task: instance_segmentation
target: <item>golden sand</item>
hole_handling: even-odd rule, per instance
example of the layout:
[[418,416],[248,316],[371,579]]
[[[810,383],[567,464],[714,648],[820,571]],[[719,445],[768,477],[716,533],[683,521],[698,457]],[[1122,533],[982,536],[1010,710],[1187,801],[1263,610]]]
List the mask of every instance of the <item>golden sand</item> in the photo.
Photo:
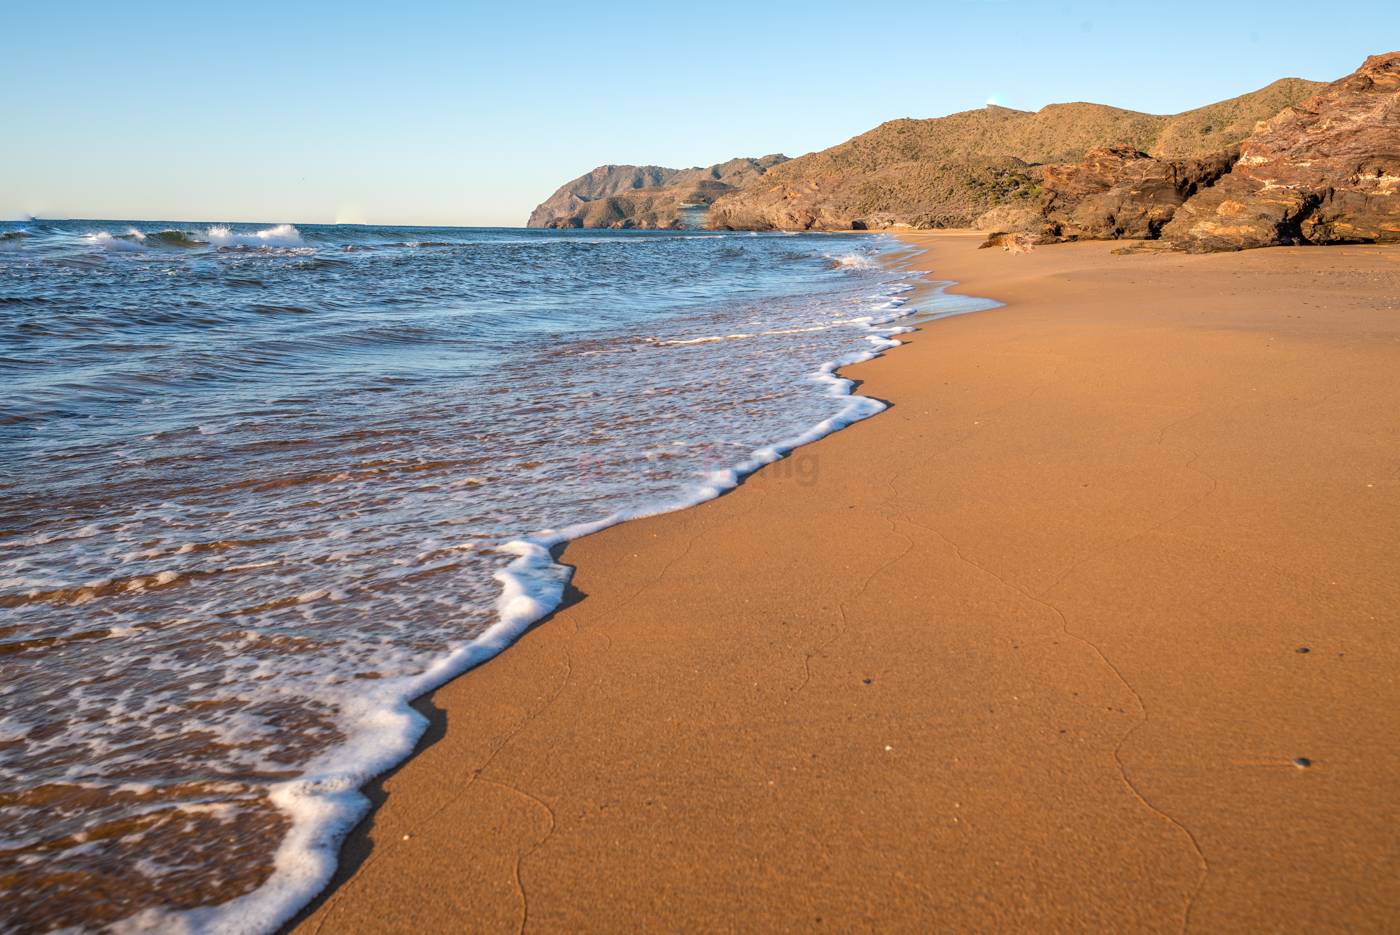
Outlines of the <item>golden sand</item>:
[[1069,244],[1018,255],[976,248],[974,236],[909,235],[929,251],[918,261],[965,292],[1005,300],[1006,308],[930,323],[903,348],[846,372],[894,407],[758,473],[733,494],[690,510],[618,526],[568,546],[579,599],[496,659],[435,693],[439,727],[424,750],[383,783],[381,808],[348,845],[342,880],[300,922],[300,931],[1101,931],[1106,932],[1375,931],[1400,929],[1400,307],[1400,248],[1279,249],[1213,256],[1111,255],[1111,244]]

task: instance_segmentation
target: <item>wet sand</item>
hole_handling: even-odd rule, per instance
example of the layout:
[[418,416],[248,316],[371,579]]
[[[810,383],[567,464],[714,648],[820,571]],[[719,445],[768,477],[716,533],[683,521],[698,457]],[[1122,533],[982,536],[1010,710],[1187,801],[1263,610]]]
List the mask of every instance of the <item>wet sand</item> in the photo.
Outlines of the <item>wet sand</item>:
[[345,878],[300,921],[300,931],[1108,931],[1119,932],[1378,931],[1400,927],[1400,274],[1400,248],[1282,248],[1221,256],[1111,255],[1112,244],[1066,244],[1023,255],[975,249],[976,236],[909,235],[929,251],[915,263],[1007,307],[929,324],[899,350],[845,372],[894,407],[762,471],[731,495],[690,510],[615,527],[569,546],[579,600],[431,699],[441,714],[424,750],[382,784],[377,814],[347,846]]

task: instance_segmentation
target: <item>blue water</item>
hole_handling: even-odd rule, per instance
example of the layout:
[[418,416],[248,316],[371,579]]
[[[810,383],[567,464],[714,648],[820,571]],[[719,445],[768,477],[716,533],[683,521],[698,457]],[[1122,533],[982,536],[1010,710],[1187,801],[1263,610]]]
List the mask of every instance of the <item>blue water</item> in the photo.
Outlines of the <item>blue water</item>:
[[561,541],[610,521],[712,497],[792,446],[879,410],[832,374],[833,364],[889,347],[908,279],[885,263],[895,244],[866,236],[35,221],[0,225],[0,821],[0,930],[124,923],[135,929],[269,930],[326,883],[339,840],[366,808],[358,786],[407,754],[424,725],[405,702],[496,651],[557,602],[569,571],[552,560]]

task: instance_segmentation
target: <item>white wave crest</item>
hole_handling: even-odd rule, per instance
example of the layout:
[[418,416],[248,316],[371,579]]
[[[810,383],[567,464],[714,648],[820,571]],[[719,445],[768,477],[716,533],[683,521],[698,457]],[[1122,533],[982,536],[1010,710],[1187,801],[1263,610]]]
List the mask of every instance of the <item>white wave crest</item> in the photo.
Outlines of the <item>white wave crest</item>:
[[217,246],[301,246],[303,242],[300,232],[292,225],[286,223],[249,233],[232,231],[227,225],[217,225],[209,227],[206,232],[209,242]]
[[880,263],[873,257],[864,253],[851,253],[838,255],[826,254],[826,258],[831,261],[833,268],[853,270],[872,270],[881,268]]
[[84,235],[82,240],[104,250],[117,251],[134,251],[142,249],[141,241],[145,239],[134,229],[131,233],[136,235],[117,236],[105,231],[100,231]]

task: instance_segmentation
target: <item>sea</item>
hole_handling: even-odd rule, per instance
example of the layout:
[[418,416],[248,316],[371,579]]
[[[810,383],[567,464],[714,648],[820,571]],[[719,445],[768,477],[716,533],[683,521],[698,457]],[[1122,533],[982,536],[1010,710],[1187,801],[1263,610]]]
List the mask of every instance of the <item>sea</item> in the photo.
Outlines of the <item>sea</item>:
[[611,524],[716,498],[796,447],[881,411],[883,402],[856,394],[837,368],[893,348],[910,321],[985,307],[935,290],[912,302],[907,247],[875,235],[488,229],[165,222],[31,220],[0,227],[0,931],[272,932],[330,881],[341,840],[369,809],[360,787],[408,756],[427,724],[409,701],[497,653],[559,605],[570,576],[566,542]]

